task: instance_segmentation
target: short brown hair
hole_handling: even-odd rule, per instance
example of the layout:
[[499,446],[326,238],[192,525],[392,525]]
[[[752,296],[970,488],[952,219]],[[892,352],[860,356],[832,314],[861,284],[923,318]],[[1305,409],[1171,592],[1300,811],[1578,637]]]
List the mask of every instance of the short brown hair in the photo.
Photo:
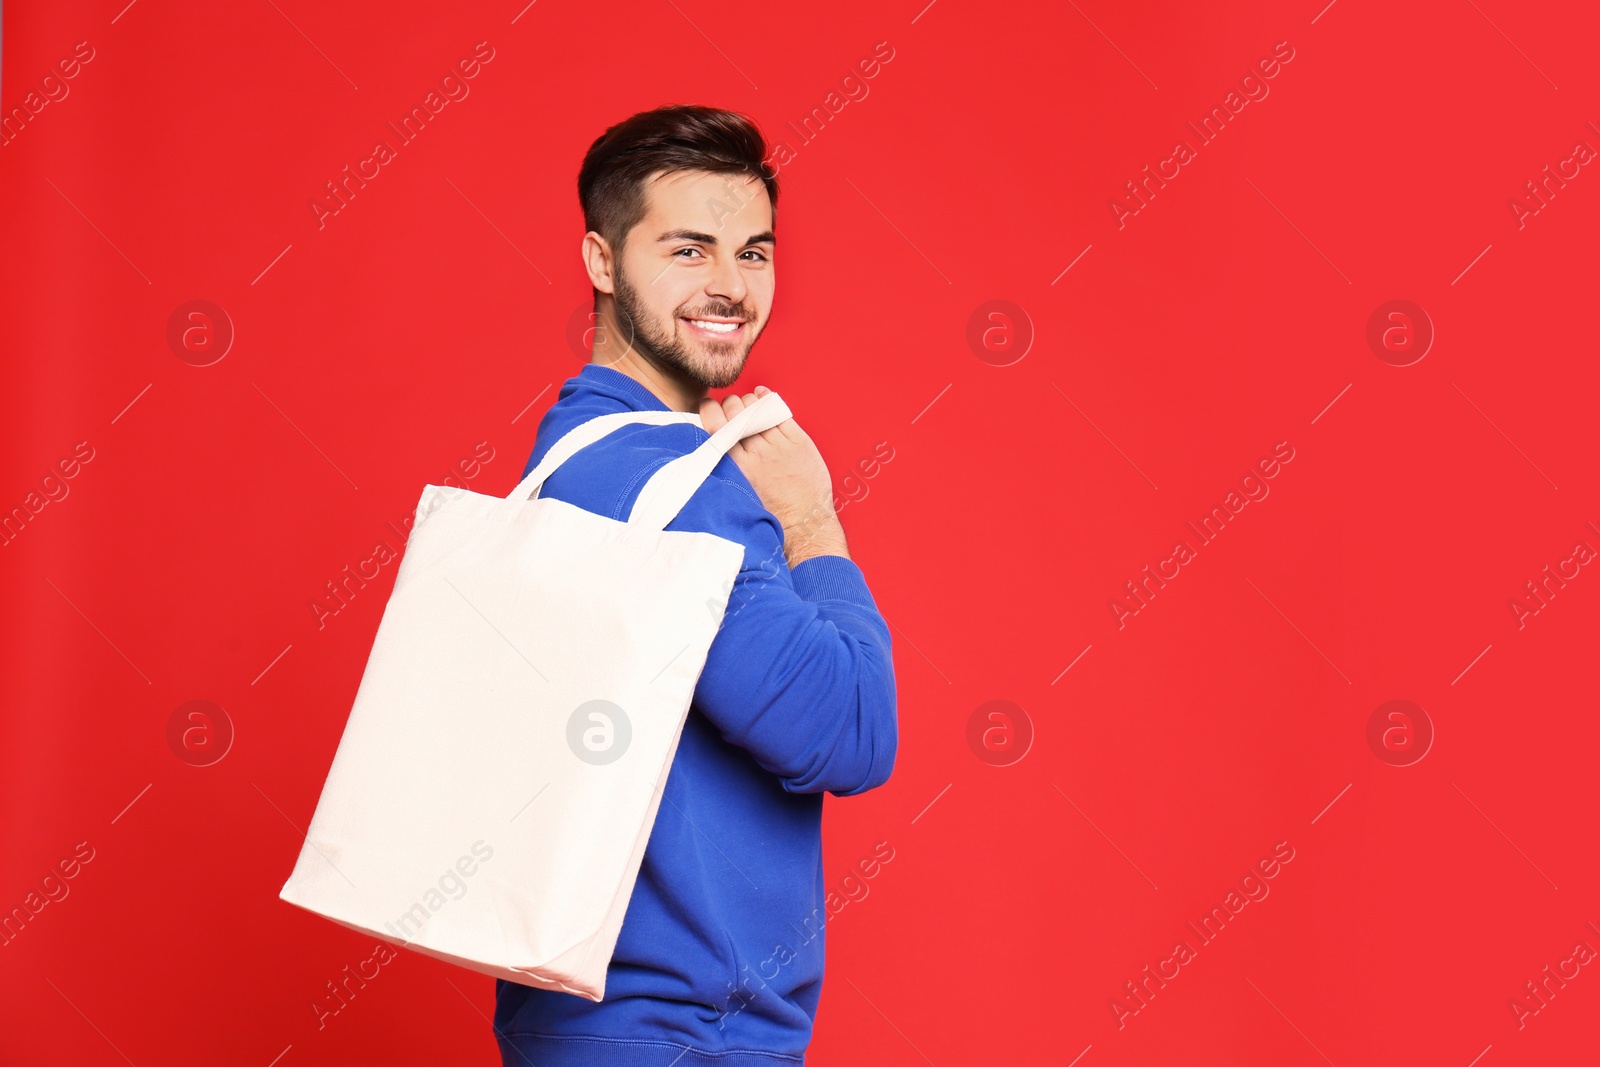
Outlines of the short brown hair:
[[600,233],[619,252],[627,234],[645,215],[644,183],[655,173],[694,170],[726,174],[742,174],[761,179],[771,200],[775,220],[778,192],[775,170],[770,173],[765,164],[766,144],[754,121],[737,112],[696,105],[669,105],[634,115],[607,129],[590,147],[579,170],[578,190],[587,229]]

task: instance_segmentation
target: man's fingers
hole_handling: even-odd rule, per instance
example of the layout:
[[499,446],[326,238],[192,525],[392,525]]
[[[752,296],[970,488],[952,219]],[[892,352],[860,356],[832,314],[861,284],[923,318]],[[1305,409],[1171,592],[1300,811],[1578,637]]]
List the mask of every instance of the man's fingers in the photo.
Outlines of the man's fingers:
[[[709,397],[702,399],[700,406],[700,416],[703,427],[710,433],[714,433],[744,409],[757,401],[770,390],[763,386],[756,386],[755,391],[744,395],[730,394],[719,401]],[[745,440],[764,437],[772,431],[766,431]],[[767,438],[770,442],[775,438]]]
[[722,409],[725,417],[724,421],[730,420],[742,410],[745,405],[744,400],[736,394],[730,394],[721,401]]
[[729,420],[721,404],[709,397],[701,400],[699,412],[704,429],[710,433],[714,433]]

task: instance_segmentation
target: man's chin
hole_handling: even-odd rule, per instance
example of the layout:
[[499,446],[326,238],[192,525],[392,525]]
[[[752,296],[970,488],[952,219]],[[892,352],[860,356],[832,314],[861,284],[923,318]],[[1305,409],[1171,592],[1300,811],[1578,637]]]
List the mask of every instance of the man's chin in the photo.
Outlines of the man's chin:
[[702,344],[697,347],[696,356],[697,372],[708,388],[724,388],[736,381],[742,373],[753,346],[753,341],[749,344]]
[[714,389],[725,388],[737,381],[742,374],[745,362],[744,356],[740,356],[735,360],[714,360],[701,363],[697,373],[700,383],[706,387]]

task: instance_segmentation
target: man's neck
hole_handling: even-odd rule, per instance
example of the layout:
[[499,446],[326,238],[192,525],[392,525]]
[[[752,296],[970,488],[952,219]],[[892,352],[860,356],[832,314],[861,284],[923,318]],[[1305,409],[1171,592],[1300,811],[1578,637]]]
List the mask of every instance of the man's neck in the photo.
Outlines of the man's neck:
[[672,376],[652,364],[635,350],[629,347],[620,357],[613,359],[597,358],[592,352],[591,363],[607,366],[636,380],[673,411],[698,413],[701,400],[709,394],[708,390],[694,382]]

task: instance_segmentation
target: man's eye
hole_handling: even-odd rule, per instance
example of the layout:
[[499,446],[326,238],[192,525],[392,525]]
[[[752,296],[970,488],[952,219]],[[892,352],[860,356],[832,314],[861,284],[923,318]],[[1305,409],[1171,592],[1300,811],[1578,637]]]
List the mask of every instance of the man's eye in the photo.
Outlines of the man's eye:
[[697,255],[699,254],[699,250],[692,247],[686,247],[678,250],[675,254],[680,256],[684,253],[693,253]]
[[749,249],[743,254],[748,255],[753,255],[757,257],[759,261],[766,261],[768,258],[764,252],[758,249]]

